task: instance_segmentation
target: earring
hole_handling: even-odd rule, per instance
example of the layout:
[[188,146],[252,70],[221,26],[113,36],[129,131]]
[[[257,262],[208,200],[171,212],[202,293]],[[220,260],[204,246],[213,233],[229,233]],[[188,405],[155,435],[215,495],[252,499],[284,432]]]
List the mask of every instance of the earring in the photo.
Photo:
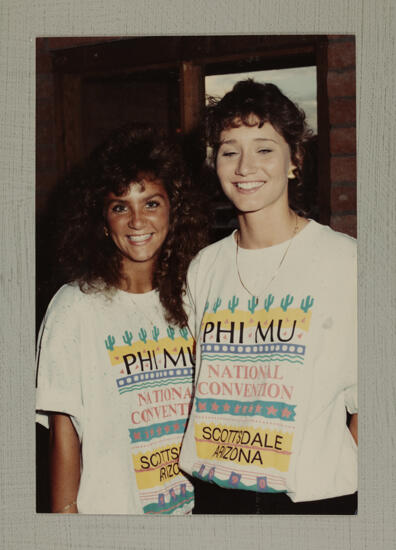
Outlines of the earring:
[[289,178],[287,179],[295,179],[296,177],[293,171],[293,169],[296,167],[290,167],[288,173],[287,177]]
[[109,236],[109,232],[107,227],[104,227],[104,233],[107,238]]

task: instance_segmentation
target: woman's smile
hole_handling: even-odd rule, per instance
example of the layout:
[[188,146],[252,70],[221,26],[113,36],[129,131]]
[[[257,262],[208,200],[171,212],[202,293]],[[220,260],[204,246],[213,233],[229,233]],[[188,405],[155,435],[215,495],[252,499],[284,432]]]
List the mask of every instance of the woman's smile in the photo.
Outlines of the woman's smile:
[[127,236],[128,238],[133,244],[138,245],[143,245],[151,238],[154,233],[146,233],[148,234],[138,235],[129,235]]
[[249,182],[243,181],[239,181],[237,182],[233,182],[236,187],[243,192],[253,192],[264,185],[266,181],[247,181]]

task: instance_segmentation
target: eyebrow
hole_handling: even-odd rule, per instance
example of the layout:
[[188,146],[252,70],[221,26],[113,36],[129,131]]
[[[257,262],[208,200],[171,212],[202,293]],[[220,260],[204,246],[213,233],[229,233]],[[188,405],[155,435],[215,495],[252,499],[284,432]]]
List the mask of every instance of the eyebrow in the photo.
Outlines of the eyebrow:
[[[238,140],[234,139],[226,139],[220,141],[220,145],[227,144],[234,144],[238,143]],[[275,143],[277,143],[277,141],[270,138],[254,138],[253,140],[254,142],[269,141]]]
[[[115,196],[114,198],[109,198],[107,199],[105,204],[109,205],[110,204],[114,202],[124,203],[128,203],[128,199],[123,198]],[[166,196],[159,192],[157,192],[144,198],[143,200],[151,200],[154,198],[158,197],[164,199],[162,200],[166,200]]]

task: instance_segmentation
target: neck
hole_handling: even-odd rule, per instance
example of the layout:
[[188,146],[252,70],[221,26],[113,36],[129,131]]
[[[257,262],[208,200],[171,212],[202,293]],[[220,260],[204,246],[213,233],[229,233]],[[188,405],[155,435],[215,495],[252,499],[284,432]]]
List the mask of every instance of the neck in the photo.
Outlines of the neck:
[[153,289],[152,279],[153,279],[153,265],[147,266],[145,261],[142,264],[136,263],[133,268],[125,269],[125,265],[122,273],[118,287],[124,291],[137,294],[149,292]]
[[298,228],[300,228],[302,219],[297,216],[289,207],[279,211],[271,210],[240,214],[238,218],[240,230],[239,239],[239,243],[242,248],[253,249],[264,248],[276,245],[288,240],[293,236],[296,228],[296,222],[298,222]]

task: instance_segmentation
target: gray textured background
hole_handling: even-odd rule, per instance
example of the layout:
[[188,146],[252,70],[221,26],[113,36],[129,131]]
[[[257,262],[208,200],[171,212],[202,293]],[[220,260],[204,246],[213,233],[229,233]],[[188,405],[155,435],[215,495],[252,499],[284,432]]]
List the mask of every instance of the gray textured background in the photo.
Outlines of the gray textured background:
[[[0,0],[0,187],[2,259],[0,281],[1,294],[0,465],[1,492],[0,549],[146,549],[266,548],[294,550],[393,549],[396,540],[395,413],[396,302],[395,145],[395,116],[396,2],[392,0],[289,0],[145,0],[68,0]],[[201,34],[293,33],[356,34],[357,68],[359,255],[360,442],[359,513],[357,517],[297,516],[153,518],[113,516],[35,515],[34,404],[34,95],[35,38],[39,36]]]

